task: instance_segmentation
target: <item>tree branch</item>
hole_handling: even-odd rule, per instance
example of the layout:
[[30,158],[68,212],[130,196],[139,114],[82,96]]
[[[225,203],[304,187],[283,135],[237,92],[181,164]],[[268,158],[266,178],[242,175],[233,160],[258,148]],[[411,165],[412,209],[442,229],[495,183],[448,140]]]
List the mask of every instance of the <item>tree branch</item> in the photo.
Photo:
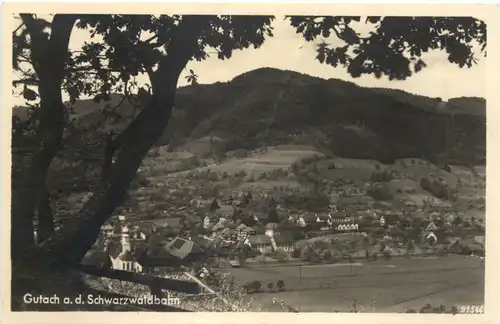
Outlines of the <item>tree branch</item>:
[[16,35],[17,31],[23,27],[25,25],[24,22],[22,23],[13,31],[13,35]]

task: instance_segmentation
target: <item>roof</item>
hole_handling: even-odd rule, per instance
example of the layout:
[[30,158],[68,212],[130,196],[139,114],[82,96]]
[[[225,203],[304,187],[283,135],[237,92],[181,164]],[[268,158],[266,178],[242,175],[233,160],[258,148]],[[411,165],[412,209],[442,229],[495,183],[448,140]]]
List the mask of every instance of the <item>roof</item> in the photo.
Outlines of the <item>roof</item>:
[[276,244],[283,244],[281,245],[288,244],[294,244],[295,242],[292,238],[283,236],[277,236],[273,239],[275,239]]
[[265,228],[268,229],[273,229],[273,230],[277,228],[278,224],[276,223],[269,223],[267,224],[266,224]]
[[483,235],[479,236],[475,236],[474,238],[475,242],[476,242],[484,246],[485,244],[485,236]]
[[312,213],[307,212],[302,215],[301,215],[306,222],[309,222],[316,221],[317,216],[316,215]]
[[271,241],[269,237],[265,235],[254,235],[256,236],[251,236],[248,238],[251,245],[252,244],[271,244]]
[[331,217],[334,218],[342,218],[346,217],[346,213],[344,212],[338,211],[336,212],[334,211],[330,213]]
[[249,228],[244,224],[243,223],[239,225],[235,228],[238,230],[243,230]]
[[191,240],[197,244],[199,246],[204,249],[211,248],[212,244],[213,246],[214,241],[205,237],[198,235],[193,235],[191,238]]
[[236,230],[228,228],[224,228],[224,230],[222,232],[223,235],[235,235],[237,234]]
[[124,261],[129,262],[134,260],[134,257],[131,251],[126,251],[126,252],[119,255],[119,259],[122,261]]
[[215,224],[212,228],[213,231],[223,230],[225,228],[223,224],[219,223]]
[[402,229],[397,226],[391,226],[389,230],[389,234],[393,236],[403,236],[405,233]]
[[482,243],[476,241],[475,238],[470,237],[466,237],[458,240],[453,244],[458,245],[459,245],[463,247],[468,247],[472,249],[477,249],[479,250],[484,249],[484,244],[480,244]]
[[166,248],[168,252],[172,255],[177,257],[183,259],[190,254],[200,254],[204,252],[202,248],[193,241],[177,237],[168,244]]
[[137,225],[141,231],[142,232],[147,236],[149,236],[153,234],[155,232],[156,228],[155,224],[154,224],[150,222],[138,222],[134,225]]
[[160,227],[164,227],[166,223],[168,226],[169,227],[180,227],[181,219],[181,217],[164,217],[162,218],[158,218],[150,220],[147,221],[151,224],[154,224],[157,228]]

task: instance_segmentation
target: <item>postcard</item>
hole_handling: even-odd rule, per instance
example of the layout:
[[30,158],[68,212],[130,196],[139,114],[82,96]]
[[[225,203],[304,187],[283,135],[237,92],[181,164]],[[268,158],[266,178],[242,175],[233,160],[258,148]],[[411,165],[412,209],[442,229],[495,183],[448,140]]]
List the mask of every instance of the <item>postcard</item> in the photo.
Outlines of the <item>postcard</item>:
[[361,320],[392,322],[454,321],[492,323],[498,319],[497,243],[495,239],[498,175],[493,167],[498,156],[498,71],[494,59],[498,53],[498,23],[494,18],[498,5],[286,4],[136,3],[4,4],[3,9],[3,113],[5,153],[10,146],[11,159],[5,158],[4,201],[3,247],[2,257],[3,303],[6,323],[101,322],[111,320],[139,323],[163,321],[165,311],[176,321],[195,323],[260,321]]

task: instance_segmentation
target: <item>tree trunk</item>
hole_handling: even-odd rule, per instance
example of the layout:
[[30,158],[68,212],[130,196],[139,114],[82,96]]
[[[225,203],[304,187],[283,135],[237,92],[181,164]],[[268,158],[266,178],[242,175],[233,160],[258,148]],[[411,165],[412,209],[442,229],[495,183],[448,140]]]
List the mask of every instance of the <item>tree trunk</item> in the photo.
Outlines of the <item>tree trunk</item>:
[[28,166],[20,189],[12,199],[11,222],[11,257],[13,266],[25,258],[30,258],[34,248],[34,232],[33,223],[35,211],[41,191],[45,186],[45,181],[48,168],[60,147],[64,126],[64,115],[65,107],[62,101],[61,87],[68,51],[69,40],[73,26],[77,19],[76,15],[55,15],[53,19],[50,39],[44,39],[39,28],[32,15],[23,13],[21,16],[30,34],[31,42],[31,54],[34,68],[39,78],[39,91],[41,116],[37,133],[39,148],[35,153]]
[[38,221],[37,242],[39,243],[44,241],[51,236],[54,232],[54,223],[53,214],[51,206],[50,197],[48,189],[44,186],[41,190],[37,208],[38,216]]
[[145,123],[136,129],[134,136],[129,137],[124,144],[118,157],[111,170],[111,178],[107,188],[99,195],[95,195],[95,210],[94,208],[84,215],[82,220],[77,227],[67,247],[71,247],[61,256],[63,264],[74,264],[79,262],[85,255],[97,238],[101,227],[113,212],[117,206],[121,203],[135,174],[143,159],[156,140],[160,138],[169,120],[174,98],[175,86],[175,82],[173,92],[169,89],[153,97],[154,99],[144,109],[149,111],[144,119]]
[[114,142],[119,144],[114,149],[120,148],[120,152],[112,168],[109,186],[99,188],[79,213],[58,232],[39,246],[39,252],[36,260],[30,265],[29,259],[25,262],[23,269],[36,267],[41,271],[57,267],[70,267],[80,262],[98,237],[101,227],[121,202],[145,155],[155,142],[163,133],[169,121],[172,112],[179,75],[198,47],[198,40],[202,30],[208,26],[210,16],[184,16],[169,44],[168,55],[161,60],[157,71],[151,75],[151,83],[153,87],[153,94],[151,99],[138,116],[124,132]]

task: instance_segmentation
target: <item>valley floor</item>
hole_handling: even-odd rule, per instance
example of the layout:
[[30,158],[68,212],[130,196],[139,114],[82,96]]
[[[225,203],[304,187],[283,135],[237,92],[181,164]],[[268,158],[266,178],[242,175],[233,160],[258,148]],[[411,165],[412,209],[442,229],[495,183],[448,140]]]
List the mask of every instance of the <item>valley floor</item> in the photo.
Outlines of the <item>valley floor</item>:
[[[260,280],[263,292],[252,295],[256,304],[270,304],[273,298],[283,301],[301,312],[315,312],[350,311],[355,300],[359,312],[403,312],[412,308],[417,311],[427,303],[436,306],[443,305],[449,309],[453,306],[468,305],[484,305],[484,268],[479,260],[453,255],[444,257],[417,257],[410,259],[397,258],[372,262],[361,261],[348,264],[279,267],[275,268],[242,268],[229,270],[236,279],[242,281]],[[272,281],[275,287],[278,280],[283,280],[285,284],[285,292],[269,291],[267,284]]]

